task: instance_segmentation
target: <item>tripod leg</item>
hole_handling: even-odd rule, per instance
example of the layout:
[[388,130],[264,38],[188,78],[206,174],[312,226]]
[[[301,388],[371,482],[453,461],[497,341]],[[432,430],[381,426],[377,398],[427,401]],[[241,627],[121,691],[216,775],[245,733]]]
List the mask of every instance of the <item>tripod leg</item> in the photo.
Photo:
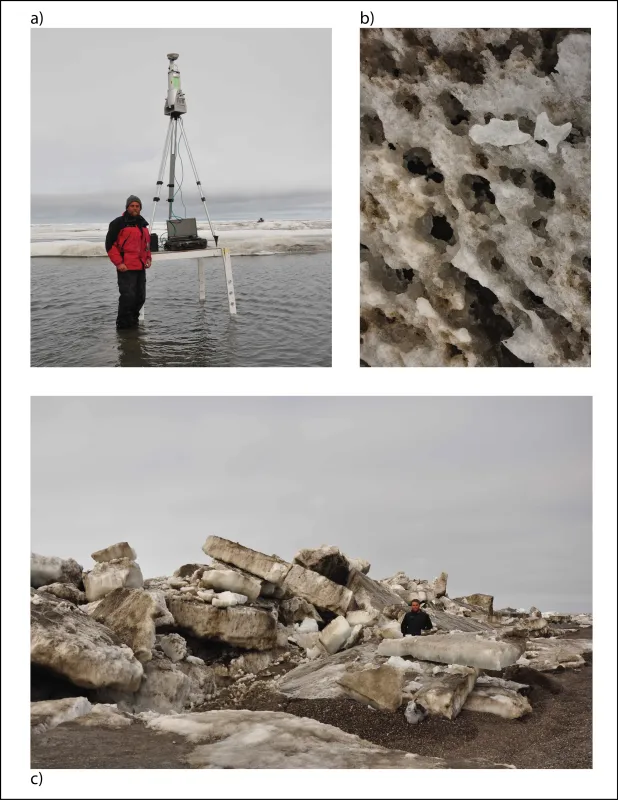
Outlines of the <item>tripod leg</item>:
[[172,129],[173,120],[170,116],[170,124],[169,124],[164,145],[162,158],[158,175],[155,193],[155,197],[153,199],[154,204],[150,224],[150,230],[152,234],[157,204],[160,198],[161,187],[163,183],[163,176],[167,160],[169,145],[169,141]]
[[172,130],[170,152],[170,166],[168,188],[169,191],[168,200],[169,209],[168,214],[168,219],[172,221],[173,215],[173,205],[175,181],[175,164],[178,142],[178,120],[171,119]]
[[192,155],[184,127],[184,123],[181,117],[180,122],[182,134],[185,144],[198,189],[200,194],[200,198],[203,204],[206,215],[215,244],[217,247],[218,238],[215,234],[206,204],[206,200],[203,192],[195,164]]

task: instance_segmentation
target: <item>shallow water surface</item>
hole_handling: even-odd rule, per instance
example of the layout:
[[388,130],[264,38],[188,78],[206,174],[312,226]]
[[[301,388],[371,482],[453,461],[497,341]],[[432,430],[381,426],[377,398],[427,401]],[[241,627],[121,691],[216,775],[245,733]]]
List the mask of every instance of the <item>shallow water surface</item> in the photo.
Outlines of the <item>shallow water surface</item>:
[[241,256],[232,259],[238,314],[235,318],[229,316],[221,258],[209,258],[206,262],[206,302],[199,303],[196,260],[179,260],[153,266],[147,273],[147,297],[144,320],[138,330],[117,332],[115,326],[118,293],[115,268],[106,258],[31,258],[32,303],[31,366],[151,366],[234,366],[331,366],[331,253]]

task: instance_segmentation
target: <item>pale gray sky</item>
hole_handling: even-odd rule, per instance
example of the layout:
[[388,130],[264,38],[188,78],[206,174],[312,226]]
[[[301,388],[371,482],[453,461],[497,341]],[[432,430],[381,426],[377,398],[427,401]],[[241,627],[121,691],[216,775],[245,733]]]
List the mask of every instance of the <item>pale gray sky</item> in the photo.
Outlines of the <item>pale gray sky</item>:
[[[149,213],[169,119],[162,114],[167,88],[167,52],[176,52],[189,112],[183,117],[187,135],[203,186],[214,207],[252,197],[291,196],[290,203],[328,202],[331,184],[331,31],[327,29],[41,29],[32,33],[32,178],[33,210],[37,220],[57,203],[106,214],[111,204],[115,211],[131,192],[140,195]],[[197,197],[194,177],[181,147],[187,173],[183,189],[185,201]]]
[[443,570],[448,571],[450,596],[480,591],[496,595],[496,607],[537,605],[544,610],[591,611],[591,398],[503,398],[283,397],[251,398],[48,398],[32,398],[32,550],[42,554],[76,558],[86,569],[94,566],[89,553],[124,539],[135,548],[145,577],[171,573],[182,563],[208,561],[200,547],[211,533],[290,560],[299,548],[335,543],[349,556],[367,558],[372,564],[370,575],[381,579],[403,569],[410,577],[432,578]]

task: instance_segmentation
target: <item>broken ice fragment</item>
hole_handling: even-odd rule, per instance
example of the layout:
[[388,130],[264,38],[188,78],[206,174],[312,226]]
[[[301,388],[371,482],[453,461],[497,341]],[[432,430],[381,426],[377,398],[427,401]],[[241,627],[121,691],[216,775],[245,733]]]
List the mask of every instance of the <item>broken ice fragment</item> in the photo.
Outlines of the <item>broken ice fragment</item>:
[[501,120],[493,117],[487,125],[474,125],[470,128],[469,133],[470,138],[477,144],[490,144],[502,147],[512,145],[521,144],[531,139],[530,135],[521,131],[517,120]]
[[556,153],[558,144],[568,136],[572,127],[572,123],[568,122],[560,126],[554,126],[550,121],[546,112],[542,112],[537,118],[534,134],[534,140],[539,141],[543,140],[547,142],[549,153]]

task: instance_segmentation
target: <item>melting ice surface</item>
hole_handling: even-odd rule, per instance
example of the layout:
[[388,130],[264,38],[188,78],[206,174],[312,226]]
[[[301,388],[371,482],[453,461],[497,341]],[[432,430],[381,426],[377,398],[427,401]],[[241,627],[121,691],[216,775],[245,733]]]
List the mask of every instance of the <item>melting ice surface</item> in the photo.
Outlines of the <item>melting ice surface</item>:
[[[231,221],[213,222],[213,227],[219,238],[219,246],[229,247],[233,255],[267,255],[292,252],[301,253],[328,252],[331,247],[331,220],[275,220],[262,223],[251,221]],[[100,257],[106,255],[104,243],[109,223],[85,223],[64,224],[31,224],[31,257]],[[200,224],[197,234],[210,240],[208,245],[212,247],[212,235],[208,226]],[[166,233],[165,220],[155,223],[154,230],[160,237]]]

